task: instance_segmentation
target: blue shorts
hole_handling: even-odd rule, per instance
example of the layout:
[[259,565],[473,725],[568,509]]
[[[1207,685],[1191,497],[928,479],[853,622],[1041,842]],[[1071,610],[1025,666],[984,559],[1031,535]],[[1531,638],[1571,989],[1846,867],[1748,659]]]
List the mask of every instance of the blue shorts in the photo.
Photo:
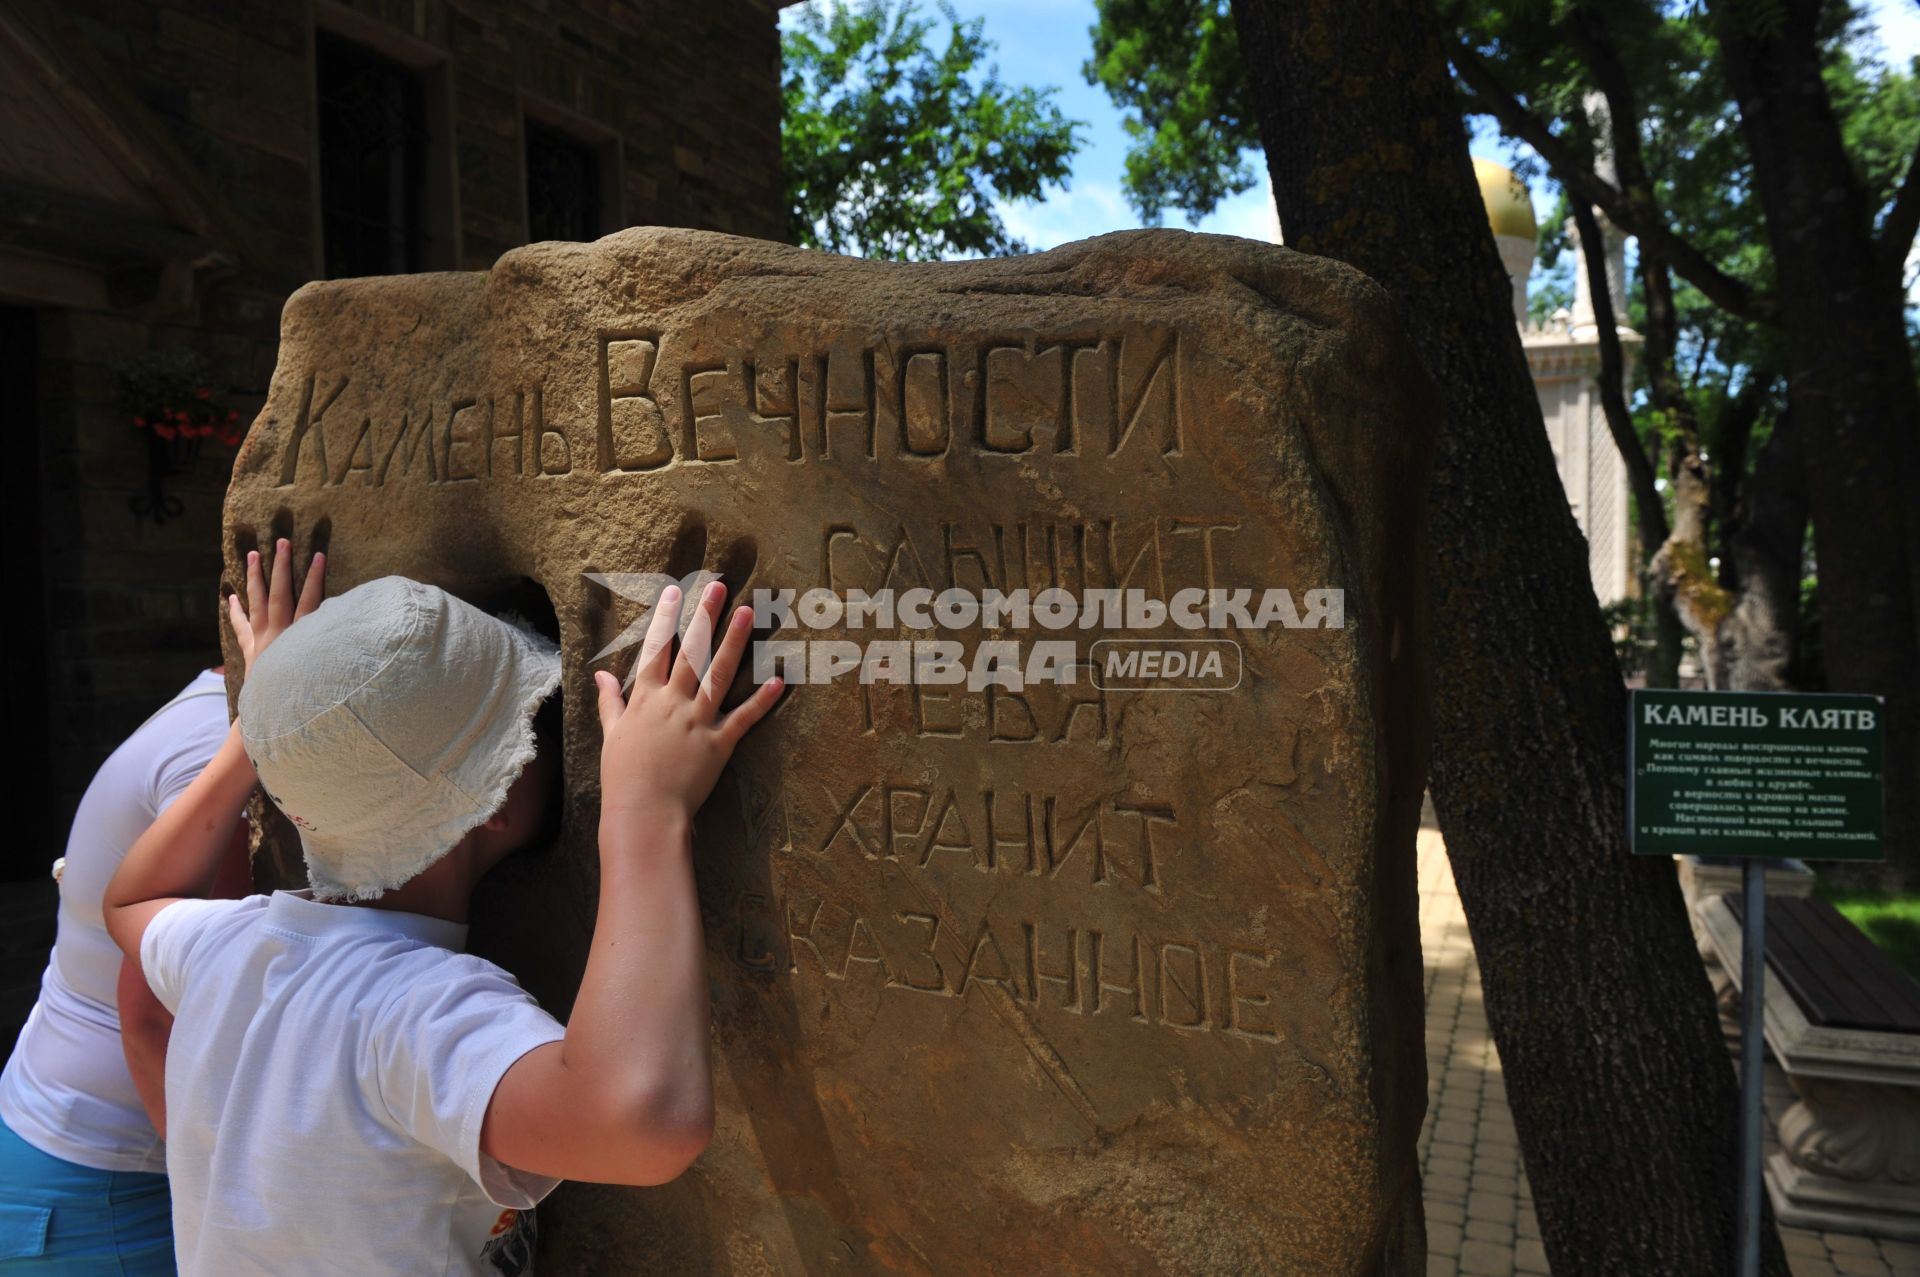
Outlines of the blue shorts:
[[113,1172],[81,1166],[44,1153],[0,1122],[0,1277],[171,1277],[175,1272],[168,1183],[165,1175],[139,1172]]

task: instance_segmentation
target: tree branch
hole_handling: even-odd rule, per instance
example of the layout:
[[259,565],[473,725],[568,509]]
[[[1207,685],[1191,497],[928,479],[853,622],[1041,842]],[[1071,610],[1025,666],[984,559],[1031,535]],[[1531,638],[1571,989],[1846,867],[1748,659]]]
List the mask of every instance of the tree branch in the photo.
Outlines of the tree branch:
[[1647,546],[1659,547],[1668,540],[1669,530],[1665,509],[1658,490],[1653,465],[1633,426],[1625,394],[1626,366],[1608,280],[1606,247],[1599,224],[1589,205],[1575,200],[1571,205],[1578,232],[1593,301],[1601,364],[1597,382],[1604,419],[1624,463]]
[[1723,271],[1663,223],[1641,219],[1618,189],[1600,178],[1574,148],[1501,86],[1484,60],[1468,46],[1456,45],[1451,52],[1456,72],[1471,91],[1472,100],[1494,117],[1506,132],[1533,147],[1574,199],[1599,207],[1619,230],[1638,238],[1717,305],[1736,317],[1758,322],[1774,322],[1773,300]]
[[1902,272],[1913,243],[1916,232],[1920,232],[1920,147],[1917,148],[1879,231],[1877,251],[1883,269]]

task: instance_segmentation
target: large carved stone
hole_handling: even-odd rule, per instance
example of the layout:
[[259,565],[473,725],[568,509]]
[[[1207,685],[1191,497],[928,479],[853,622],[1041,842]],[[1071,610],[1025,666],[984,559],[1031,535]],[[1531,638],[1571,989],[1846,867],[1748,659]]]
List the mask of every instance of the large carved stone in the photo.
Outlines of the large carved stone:
[[[504,866],[482,892],[473,938],[564,1018],[594,920],[598,732],[588,663],[635,619],[638,607],[587,574],[717,571],[735,588],[1140,588],[1163,600],[1182,588],[1344,590],[1341,627],[1226,629],[1245,656],[1234,690],[1099,690],[1085,667],[1072,687],[799,686],[742,748],[698,824],[697,855],[714,1009],[718,1133],[689,1174],[656,1191],[565,1186],[540,1211],[546,1272],[1416,1273],[1424,1270],[1415,1151],[1424,1093],[1413,843],[1426,765],[1421,562],[1432,400],[1383,292],[1349,268],[1249,241],[1163,231],[1116,234],[1030,257],[921,267],[863,262],[714,234],[643,228],[587,245],[540,244],[507,254],[491,272],[310,284],[288,302],[272,392],[239,457],[226,511],[228,573],[275,531],[327,537],[335,590],[396,571],[549,620],[565,648],[568,792],[563,833],[546,856]],[[294,877],[296,844],[277,827],[262,852],[262,877]],[[1072,630],[1080,656],[1118,629]]]

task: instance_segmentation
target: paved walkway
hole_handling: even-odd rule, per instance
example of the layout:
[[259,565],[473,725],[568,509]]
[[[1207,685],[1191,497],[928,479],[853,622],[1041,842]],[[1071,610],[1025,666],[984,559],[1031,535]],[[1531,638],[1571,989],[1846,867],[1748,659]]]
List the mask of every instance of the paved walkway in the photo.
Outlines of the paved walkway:
[[[1420,1144],[1429,1245],[1428,1277],[1503,1277],[1549,1273],[1529,1187],[1520,1161],[1499,1058],[1490,1038],[1480,986],[1480,972],[1439,832],[1422,828],[1419,837],[1420,918],[1426,970],[1429,1106]],[[1920,1273],[1920,1246],[1844,1234],[1782,1229],[1794,1277],[1908,1277]],[[1784,1075],[1769,1061],[1767,1072],[1768,1140],[1772,1141],[1772,1124],[1792,1101]]]

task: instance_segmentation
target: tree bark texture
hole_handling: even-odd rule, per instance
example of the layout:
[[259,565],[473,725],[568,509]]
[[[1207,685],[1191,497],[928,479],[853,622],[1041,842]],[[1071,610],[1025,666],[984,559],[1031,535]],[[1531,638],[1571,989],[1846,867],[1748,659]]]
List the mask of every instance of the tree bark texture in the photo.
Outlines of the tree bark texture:
[[1920,887],[1920,557],[1920,396],[1905,330],[1900,258],[1875,238],[1868,193],[1847,155],[1821,72],[1817,32],[1822,0],[1715,0],[1711,5],[1773,249],[1794,426],[1805,456],[1813,522],[1823,649],[1829,687],[1886,696],[1887,884]]
[[[1591,585],[1584,543],[1560,486],[1477,186],[1437,21],[1427,0],[1239,0],[1233,5],[1287,244],[1354,264],[1394,292],[1445,402],[1432,509],[1436,676],[1433,794],[1482,969],[1485,998],[1551,1263],[1562,1273],[1724,1274],[1734,1256],[1736,1083],[1670,859],[1630,857],[1624,832],[1625,693]],[[1785,1261],[1769,1221],[1765,1271],[1785,1277]]]

